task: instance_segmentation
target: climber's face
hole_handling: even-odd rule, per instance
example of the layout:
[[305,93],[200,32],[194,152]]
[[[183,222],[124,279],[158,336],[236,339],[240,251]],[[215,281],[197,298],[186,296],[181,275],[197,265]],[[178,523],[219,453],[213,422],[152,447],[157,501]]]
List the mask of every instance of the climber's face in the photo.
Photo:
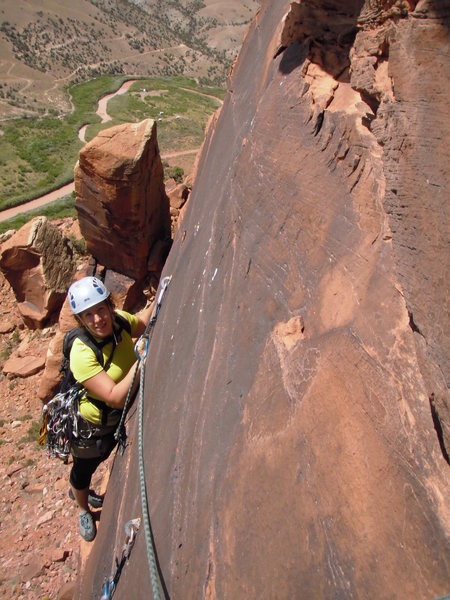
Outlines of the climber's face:
[[113,329],[112,320],[112,316],[110,308],[106,302],[102,302],[82,312],[79,316],[83,324],[89,331],[93,335],[98,338],[105,338],[112,334]]

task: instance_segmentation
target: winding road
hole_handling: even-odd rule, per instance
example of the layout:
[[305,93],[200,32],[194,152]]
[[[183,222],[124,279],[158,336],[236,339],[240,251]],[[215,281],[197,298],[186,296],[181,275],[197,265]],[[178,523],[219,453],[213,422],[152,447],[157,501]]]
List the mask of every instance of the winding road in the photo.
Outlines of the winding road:
[[[38,208],[62,198],[74,191],[74,181],[29,202],[0,211],[0,222],[3,222],[25,212]],[[102,123],[112,120],[112,118],[107,112],[107,106],[108,102],[112,97],[126,93],[131,86],[136,80],[127,80],[116,92],[103,96],[98,103],[98,108],[96,112],[100,117]],[[161,155],[161,160],[187,155],[197,154],[201,147],[186,150],[166,153]],[[224,102],[220,98],[187,88],[181,88],[184,90],[199,95],[214,98],[221,106]],[[87,125],[83,125],[78,132],[79,139],[85,144],[85,136]]]
[[2,222],[12,218],[23,212],[27,212],[55,201],[73,192],[74,190],[74,182],[72,182],[60,188],[24,204],[12,207],[4,210],[0,212],[0,222]]

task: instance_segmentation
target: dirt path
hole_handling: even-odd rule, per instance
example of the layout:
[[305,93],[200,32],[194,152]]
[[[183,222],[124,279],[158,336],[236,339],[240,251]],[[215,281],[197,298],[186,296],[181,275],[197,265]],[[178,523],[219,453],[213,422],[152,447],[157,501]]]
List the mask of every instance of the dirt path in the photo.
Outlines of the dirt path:
[[[107,122],[113,119],[107,112],[107,105],[109,100],[115,96],[124,94],[128,91],[132,84],[138,80],[126,80],[122,85],[116,92],[108,94],[104,96],[100,99],[98,103],[98,107],[96,113],[101,119],[101,123]],[[78,132],[78,136],[80,140],[84,143],[86,142],[85,136],[88,125],[83,125]]]
[[[22,213],[38,208],[55,201],[73,192],[74,190],[74,181],[41,197],[21,205],[10,208],[0,212],[0,222],[2,222],[12,218]],[[174,152],[165,153],[161,155],[161,160],[174,158],[186,155],[190,155],[198,153],[200,147],[197,148]]]
[[[3,222],[25,212],[38,208],[55,201],[71,193],[74,189],[74,181],[41,197],[21,205],[10,208],[0,212],[0,222]],[[104,96],[99,100],[97,112],[103,123],[113,119],[107,112],[107,106],[108,102],[113,96],[125,94],[136,80],[128,80],[115,92]],[[161,154],[161,160],[179,157],[186,155],[197,154],[200,148],[195,148],[191,149]],[[186,91],[216,100],[219,104],[223,105],[223,100],[218,97],[187,88],[180,88]],[[79,139],[84,143],[86,142],[85,136],[87,125],[83,125],[78,132]],[[12,63],[11,68],[15,65]]]
[[12,218],[20,214],[43,206],[59,199],[71,193],[74,189],[74,181],[64,186],[45,195],[24,204],[10,208],[0,212],[0,222],[2,222]]
[[[68,184],[43,196],[21,205],[10,208],[0,212],[0,222],[10,219],[24,212],[38,208],[55,201],[71,193],[74,189],[74,181]],[[107,103],[112,97],[126,93],[130,87],[136,80],[128,80],[115,92],[104,96],[99,100],[98,105],[97,114],[100,116],[102,124],[103,123],[112,119],[107,112]],[[86,124],[79,129],[78,136],[81,141],[85,143],[85,134],[87,126]]]
[[86,124],[81,127],[78,132],[78,137],[84,144],[86,141],[85,136],[88,125]]
[[116,92],[108,94],[104,96],[99,100],[98,104],[98,108],[96,114],[100,116],[102,123],[112,120],[112,118],[107,112],[107,105],[110,99],[118,95],[123,95],[128,91],[132,84],[138,80],[129,80],[124,82],[120,88]]
[[[135,52],[131,54],[121,57],[121,60],[130,60],[136,58],[140,58],[147,55],[158,54],[168,51],[173,50],[185,48],[189,49],[189,47],[184,44],[177,44],[179,45],[170,46],[165,48],[146,51],[141,53],[142,52]],[[78,67],[67,75],[59,79],[55,79],[55,83],[52,87],[47,90],[47,92],[55,88],[58,82],[66,81],[75,76],[79,71],[83,67]],[[98,67],[103,63],[97,62],[99,63],[91,63],[88,65],[92,68],[96,68]],[[112,60],[110,61],[104,61],[105,64],[111,64],[116,61]],[[123,35],[118,37],[113,39],[118,39],[123,38]]]
[[188,88],[179,88],[185,91],[193,93],[203,97],[210,98],[215,100],[221,105],[223,105],[223,100],[220,98],[211,94],[208,94],[201,92]]
[[161,158],[162,160],[171,158],[175,158],[180,156],[196,154],[200,149],[200,147],[198,147],[198,148],[167,153],[161,154]]

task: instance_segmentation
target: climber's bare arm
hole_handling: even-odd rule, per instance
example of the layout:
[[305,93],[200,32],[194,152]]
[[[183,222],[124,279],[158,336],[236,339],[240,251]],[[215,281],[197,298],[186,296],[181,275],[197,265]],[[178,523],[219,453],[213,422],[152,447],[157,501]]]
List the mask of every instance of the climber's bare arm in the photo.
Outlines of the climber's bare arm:
[[142,312],[138,314],[138,324],[136,332],[134,335],[138,337],[143,334],[145,330],[152,313],[154,306],[154,301],[149,306],[145,308]]
[[[136,363],[134,363],[125,377],[119,383],[115,383],[107,373],[103,371],[83,382],[83,385],[87,391],[92,393],[113,408],[123,408],[125,400],[135,372]],[[137,373],[133,387],[133,393],[137,387],[139,381],[139,377]]]

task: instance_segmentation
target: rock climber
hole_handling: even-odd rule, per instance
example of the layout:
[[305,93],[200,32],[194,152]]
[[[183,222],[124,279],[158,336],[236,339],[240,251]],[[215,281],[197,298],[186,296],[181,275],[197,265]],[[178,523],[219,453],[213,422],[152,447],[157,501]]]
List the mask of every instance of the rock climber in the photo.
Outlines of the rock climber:
[[[138,315],[116,310],[109,291],[98,277],[85,277],[69,286],[68,297],[71,310],[79,325],[100,348],[105,362],[101,365],[93,349],[78,337],[73,342],[70,354],[70,369],[76,381],[83,385],[84,391],[79,401],[80,426],[88,432],[89,443],[87,447],[72,448],[73,462],[70,474],[71,496],[79,505],[79,528],[81,536],[87,541],[93,541],[96,535],[96,524],[89,507],[101,507],[103,498],[90,490],[91,479],[98,466],[109,457],[116,444],[114,435],[129,388],[132,383],[136,365],[133,339],[141,335],[145,329],[152,310],[151,304]],[[134,387],[138,386],[139,376],[134,380]]]

